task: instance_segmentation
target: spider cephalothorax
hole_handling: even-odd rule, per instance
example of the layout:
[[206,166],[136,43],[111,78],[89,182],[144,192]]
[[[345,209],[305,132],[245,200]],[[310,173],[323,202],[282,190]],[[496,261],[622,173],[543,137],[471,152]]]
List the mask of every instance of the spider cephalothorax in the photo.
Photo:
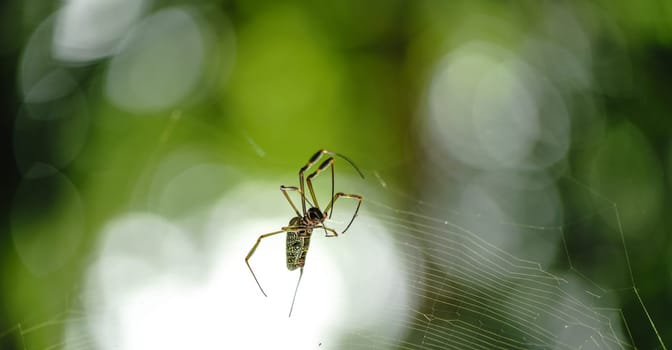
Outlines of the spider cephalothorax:
[[314,207],[313,207],[309,209],[307,214],[303,219],[305,223],[311,225],[309,224],[315,225],[322,224],[325,219],[325,214],[322,213],[318,208]]

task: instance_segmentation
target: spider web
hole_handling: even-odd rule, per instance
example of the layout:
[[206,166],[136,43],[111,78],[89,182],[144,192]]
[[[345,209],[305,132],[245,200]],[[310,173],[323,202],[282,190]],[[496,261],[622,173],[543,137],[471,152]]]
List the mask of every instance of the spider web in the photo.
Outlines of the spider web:
[[[315,347],[337,349],[494,349],[627,349],[639,347],[630,330],[632,324],[646,325],[651,339],[657,339],[659,348],[666,348],[639,294],[631,269],[617,206],[572,179],[566,180],[596,199],[596,209],[573,221],[555,226],[540,226],[494,220],[488,215],[463,213],[415,199],[402,192],[391,189],[377,173],[382,195],[376,199],[375,191],[368,190],[365,204],[351,235],[364,235],[371,230],[385,230],[389,236],[398,261],[395,272],[404,277],[407,298],[387,298],[383,325],[353,326],[343,325],[335,338],[318,334],[316,339],[323,339]],[[64,303],[64,311],[38,321],[28,317],[0,334],[4,349],[78,349],[99,348],[98,333],[86,328],[96,320],[73,292],[73,299]],[[623,275],[624,286],[613,288],[602,287],[598,278],[581,269],[576,262],[582,253],[572,240],[581,234],[596,230],[595,225],[607,225],[619,238],[620,246],[600,248],[617,252],[617,259],[610,262],[617,274]],[[545,264],[507,251],[504,244],[494,244],[485,239],[487,226],[506,232],[515,231],[525,239],[543,239],[558,243],[555,257]],[[625,314],[621,302],[635,299],[639,309]],[[198,320],[186,318],[177,323],[186,330],[193,324],[200,328]],[[312,251],[312,259],[323,253]],[[605,222],[604,217],[611,217],[613,221]]]
[[[637,348],[628,325],[640,316],[646,316],[657,337],[657,332],[641,300],[632,275],[617,206],[591,192],[603,205],[580,220],[557,226],[538,226],[507,222],[495,222],[495,227],[512,229],[525,236],[545,236],[549,239],[558,238],[561,244],[560,259],[564,266],[544,267],[541,263],[516,256],[482,238],[482,234],[471,230],[461,222],[489,222],[491,218],[445,210],[419,200],[406,199],[414,210],[400,210],[375,201],[369,201],[369,214],[383,222],[394,236],[398,249],[403,252],[402,256],[405,275],[414,276],[408,287],[418,303],[414,305],[396,305],[397,320],[403,320],[402,327],[407,331],[404,337],[395,340],[366,333],[357,333],[341,348],[443,349],[447,348],[464,349],[588,349]],[[622,243],[620,261],[615,263],[631,285],[616,290],[604,288],[575,267],[567,240],[576,231],[581,232],[587,230],[598,220],[598,211],[608,211],[613,217]],[[626,318],[618,303],[619,298],[636,297],[641,308],[641,315]]]

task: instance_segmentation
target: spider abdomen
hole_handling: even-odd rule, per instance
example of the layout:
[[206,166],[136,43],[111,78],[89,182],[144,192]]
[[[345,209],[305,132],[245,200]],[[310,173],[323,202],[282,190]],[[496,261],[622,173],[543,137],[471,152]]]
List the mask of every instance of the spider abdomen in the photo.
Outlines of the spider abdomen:
[[304,266],[310,242],[310,232],[307,230],[295,232],[288,231],[286,238],[286,245],[287,267],[290,271]]

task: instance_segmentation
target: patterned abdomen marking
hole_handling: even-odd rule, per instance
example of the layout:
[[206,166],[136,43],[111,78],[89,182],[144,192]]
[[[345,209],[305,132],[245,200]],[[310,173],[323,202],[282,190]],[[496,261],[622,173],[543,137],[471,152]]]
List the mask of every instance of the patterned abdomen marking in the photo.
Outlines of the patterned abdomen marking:
[[290,271],[304,266],[310,242],[310,234],[306,234],[304,230],[301,232],[287,232],[286,241],[287,267]]

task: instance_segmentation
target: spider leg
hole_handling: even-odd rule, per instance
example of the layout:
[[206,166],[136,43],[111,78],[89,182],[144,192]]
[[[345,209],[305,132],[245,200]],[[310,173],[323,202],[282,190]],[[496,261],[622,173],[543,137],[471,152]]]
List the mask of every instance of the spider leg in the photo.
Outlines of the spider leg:
[[318,175],[328,167],[332,168],[331,169],[331,185],[332,192],[331,196],[333,199],[334,193],[334,158],[330,157],[324,162],[320,165],[318,169],[309,175],[306,180],[310,194],[316,207],[319,209],[319,207],[312,183],[312,179]]
[[[337,237],[338,235],[337,231],[331,228],[329,228],[323,225],[319,226],[314,227],[316,228],[322,228],[325,230],[325,236],[328,237]],[[334,235],[329,235],[326,231],[328,231],[332,233]]]
[[[322,157],[322,155],[330,152],[323,149],[317,152],[309,159],[308,163],[299,170],[299,177],[300,189],[302,193],[305,193],[304,176],[304,172],[305,172]],[[306,210],[305,203],[305,199],[302,199],[302,209],[305,217]]]
[[288,228],[284,228],[281,230],[265,234],[259,236],[256,242],[245,258],[245,261],[252,275],[264,296],[267,296],[260,284],[249,263],[249,260],[254,253],[256,249],[260,243],[262,239],[284,232],[286,232]]
[[300,213],[295,205],[289,196],[287,192],[290,191],[296,191],[300,193],[302,199],[302,203],[305,199],[305,196],[303,192],[297,187],[293,186],[287,186],[281,185],[280,188],[283,194],[286,198],[291,206],[295,211],[298,216],[302,216],[302,214]]
[[[325,213],[329,211],[333,206],[337,199],[341,197],[348,198],[350,198],[358,200],[358,203],[355,211],[350,221],[346,227],[342,232],[343,234],[347,231],[357,215],[359,209],[361,205],[363,198],[361,195],[353,194],[347,194],[340,192],[339,191],[332,199],[325,209]],[[331,212],[329,216],[330,218],[331,216]]]
[[295,300],[298,290],[299,286],[303,273],[303,267],[301,267],[300,270],[300,275],[296,286],[295,291],[290,309],[288,318],[289,316],[290,318],[292,313]]
[[[362,178],[365,178],[363,174],[357,166],[348,158],[340,154],[326,150],[327,149],[321,149],[314,154],[309,160],[308,163],[299,170],[299,180],[301,192],[305,194],[304,177],[304,173],[314,164],[318,162],[321,157],[325,154],[338,157],[343,159],[349,163],[357,172]],[[302,198],[302,209],[305,217],[306,210],[305,203],[305,198]]]

